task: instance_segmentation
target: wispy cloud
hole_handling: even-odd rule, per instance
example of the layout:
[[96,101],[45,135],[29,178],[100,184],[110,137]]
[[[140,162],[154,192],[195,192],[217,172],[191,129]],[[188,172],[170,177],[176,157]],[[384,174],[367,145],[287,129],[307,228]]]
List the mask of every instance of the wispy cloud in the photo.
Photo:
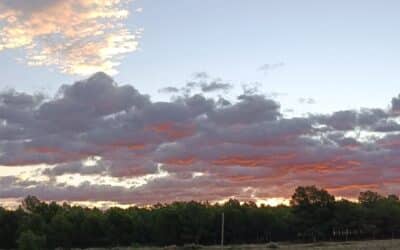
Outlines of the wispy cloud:
[[64,73],[72,74],[85,75],[100,71],[115,74],[121,57],[130,52],[137,50],[139,40],[142,30],[132,31],[126,27],[125,22],[129,14],[128,4],[132,0],[37,0],[33,1],[17,0],[6,0],[0,2],[0,50],[15,49],[21,49],[25,52],[27,64],[33,66],[54,66]]
[[315,99],[311,98],[300,98],[298,99],[299,103],[304,104],[314,104],[316,103]]
[[281,62],[278,63],[266,64],[265,64],[259,67],[258,70],[265,72],[263,73],[268,73],[268,72],[285,66],[285,63]]
[[197,72],[193,74],[193,75],[191,80],[187,81],[184,87],[179,88],[172,86],[165,87],[159,90],[160,93],[172,93],[177,94],[179,93],[189,95],[194,93],[192,92],[200,91],[200,93],[205,93],[222,92],[226,93],[231,90],[235,87],[229,82],[225,81],[220,78],[213,78],[205,72]]

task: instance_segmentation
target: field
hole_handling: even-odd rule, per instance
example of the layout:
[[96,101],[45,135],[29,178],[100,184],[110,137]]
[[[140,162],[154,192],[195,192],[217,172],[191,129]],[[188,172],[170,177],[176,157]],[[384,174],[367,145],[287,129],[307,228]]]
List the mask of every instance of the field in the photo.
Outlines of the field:
[[[227,250],[260,250],[262,249],[267,250],[269,249],[302,250],[310,249],[319,250],[379,250],[400,249],[400,240],[377,240],[375,241],[359,241],[337,242],[322,242],[306,244],[273,243],[262,245],[244,245],[226,246],[222,249]],[[188,245],[188,246],[181,247],[171,246],[162,248],[148,247],[124,248],[113,248],[113,250],[131,250],[135,249],[146,250],[221,250],[221,246],[207,246],[205,247]],[[101,250],[99,249],[86,249],[89,250]]]

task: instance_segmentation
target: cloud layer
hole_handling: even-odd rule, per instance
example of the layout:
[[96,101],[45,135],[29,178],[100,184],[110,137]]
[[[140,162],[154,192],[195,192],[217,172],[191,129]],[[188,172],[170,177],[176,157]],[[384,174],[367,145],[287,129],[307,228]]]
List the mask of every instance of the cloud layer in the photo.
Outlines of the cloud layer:
[[[195,84],[188,83],[183,91],[174,88],[174,97],[169,102],[156,102],[129,85],[120,86],[104,73],[98,73],[85,80],[61,87],[57,96],[52,98],[13,91],[0,92],[0,165],[11,167],[44,164],[45,168],[23,176],[9,176],[0,178],[0,198],[6,199],[23,197],[31,193],[47,200],[94,201],[109,201],[130,204],[148,204],[178,200],[206,200],[215,201],[231,197],[256,201],[276,197],[289,197],[296,186],[313,184],[325,187],[338,196],[354,197],[362,190],[371,189],[386,193],[399,193],[400,125],[398,121],[398,98],[393,98],[391,107],[387,110],[379,109],[344,110],[329,114],[313,114],[303,117],[288,118],[282,113],[280,104],[257,91],[246,91],[235,100],[226,100],[219,97],[207,97],[208,91],[228,91],[227,82],[210,80],[206,74],[195,76]],[[196,88],[201,92],[192,95],[191,87]]]
[[103,71],[112,74],[116,73],[116,66],[123,55],[136,50],[138,46],[138,40],[141,31],[133,32],[124,26],[124,21],[129,15],[127,5],[131,0],[37,0],[33,1],[17,0],[6,0],[0,2],[0,50],[21,48],[25,51],[27,64],[34,66],[54,66],[63,72],[71,74],[85,75],[99,71]]

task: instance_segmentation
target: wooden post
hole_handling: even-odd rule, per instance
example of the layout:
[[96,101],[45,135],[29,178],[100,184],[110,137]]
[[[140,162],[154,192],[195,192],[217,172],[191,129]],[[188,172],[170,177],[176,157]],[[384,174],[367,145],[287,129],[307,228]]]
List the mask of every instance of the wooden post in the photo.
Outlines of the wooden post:
[[225,248],[224,247],[224,211],[222,214],[221,229],[221,249]]

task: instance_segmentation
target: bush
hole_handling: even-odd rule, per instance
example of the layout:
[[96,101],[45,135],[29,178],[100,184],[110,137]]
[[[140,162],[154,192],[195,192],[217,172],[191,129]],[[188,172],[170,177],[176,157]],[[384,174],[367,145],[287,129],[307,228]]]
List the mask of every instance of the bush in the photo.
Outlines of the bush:
[[17,243],[18,243],[18,249],[21,250],[41,250],[45,249],[45,238],[42,236],[37,235],[31,231],[29,230],[21,233]]

